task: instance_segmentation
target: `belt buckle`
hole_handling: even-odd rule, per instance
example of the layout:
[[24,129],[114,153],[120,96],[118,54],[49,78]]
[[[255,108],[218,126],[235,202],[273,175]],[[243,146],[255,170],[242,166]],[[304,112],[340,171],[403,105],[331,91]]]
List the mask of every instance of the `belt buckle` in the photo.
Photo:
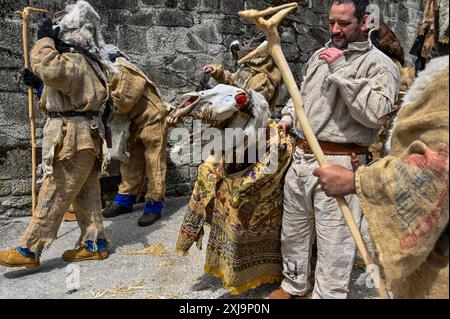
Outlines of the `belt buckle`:
[[91,130],[95,131],[98,130],[99,126],[97,122],[92,121],[91,123],[90,121],[90,126]]

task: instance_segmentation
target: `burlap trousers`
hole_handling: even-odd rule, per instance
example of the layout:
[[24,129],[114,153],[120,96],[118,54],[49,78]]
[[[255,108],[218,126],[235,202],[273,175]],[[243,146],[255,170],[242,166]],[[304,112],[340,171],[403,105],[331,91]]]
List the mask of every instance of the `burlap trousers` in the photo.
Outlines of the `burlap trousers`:
[[155,123],[145,127],[137,133],[131,134],[127,144],[130,154],[130,158],[129,162],[121,164],[120,170],[122,179],[119,188],[119,194],[128,195],[139,195],[145,176],[148,180],[146,197],[146,201],[158,201],[164,199],[166,186],[166,161],[167,127],[165,117]]
[[53,166],[53,175],[46,178],[41,187],[34,216],[25,232],[19,240],[18,245],[23,248],[27,248],[33,252],[40,252],[51,244],[56,237],[64,215],[72,202],[73,204],[78,224],[81,230],[79,244],[91,239],[95,243],[97,238],[106,239],[102,219],[101,209],[102,209],[99,177],[100,173],[97,157],[92,149],[78,151],[73,158],[59,161],[55,160]]
[[[294,154],[293,162],[286,176],[284,190],[284,211],[282,224],[281,247],[283,262],[283,273],[285,278],[281,286],[284,290],[294,295],[302,296],[311,291],[311,266],[310,261],[314,239],[317,239],[317,260],[315,272],[315,280],[313,292],[313,298],[346,298],[355,254],[355,244],[335,198],[328,198],[318,185],[317,180],[312,171],[319,166],[313,155],[303,153],[303,149],[297,148]],[[361,218],[361,210],[356,195],[346,197],[356,222],[360,226]],[[351,169],[351,158],[347,156],[327,156],[327,161],[331,164],[338,164]],[[365,163],[366,155],[359,157],[360,163]]]

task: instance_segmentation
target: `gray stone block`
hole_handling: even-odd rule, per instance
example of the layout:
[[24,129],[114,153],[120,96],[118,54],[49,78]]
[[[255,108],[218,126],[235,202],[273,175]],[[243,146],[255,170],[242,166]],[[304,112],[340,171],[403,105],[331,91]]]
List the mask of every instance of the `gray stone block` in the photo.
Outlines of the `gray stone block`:
[[148,49],[146,43],[147,43],[146,28],[143,28],[135,26],[124,26],[120,28],[119,43],[119,47],[123,50],[128,53],[128,52],[136,54],[141,54],[147,52]]
[[12,195],[17,196],[31,195],[32,187],[31,182],[28,180],[14,180],[11,184],[12,191]]
[[147,53],[151,57],[154,55],[159,56],[174,55],[180,46],[183,36],[177,32],[174,32],[171,28],[158,26],[154,26],[146,30]]
[[196,9],[201,3],[201,0],[180,0],[179,3],[179,8],[183,10],[192,11]]
[[[57,11],[62,10],[63,10],[68,3],[68,1],[64,0],[48,0],[44,2],[45,1],[36,0],[32,0],[28,2],[31,4],[29,5],[38,8],[46,9],[49,10],[50,14],[52,14]],[[92,0],[88,2],[95,8],[97,8],[97,4],[96,2]],[[41,16],[40,17],[36,17],[40,19],[43,17]]]
[[142,0],[142,3],[145,5],[155,7],[164,7],[166,3],[166,0]]
[[168,170],[166,178],[167,182],[167,183],[171,184],[184,183],[189,183],[190,179],[189,166],[184,166],[186,167],[178,167],[175,169]]
[[3,30],[0,33],[0,47],[9,50],[13,52],[20,52],[21,56],[23,54],[22,43],[22,21],[18,19],[11,20],[9,19],[0,19],[0,30]]
[[174,71],[175,72],[180,72],[186,74],[195,72],[197,68],[196,67],[195,62],[191,57],[187,56],[180,56],[182,57],[175,58],[175,59],[170,65],[170,66]]
[[1,204],[4,208],[8,209],[9,208],[22,209],[27,208],[31,206],[31,198],[28,196],[18,196],[14,197],[11,197],[1,202]]
[[229,16],[227,16],[215,22],[219,31],[220,32],[224,34],[229,34],[241,36],[244,30],[243,24],[239,18],[240,17]]
[[296,35],[294,31],[295,30],[289,29],[284,27],[283,29],[282,27],[282,31],[280,34],[281,39],[283,43],[294,43],[296,40]]
[[220,6],[220,0],[202,0],[202,8],[200,11],[210,12],[214,12],[218,10]]
[[310,35],[304,35],[302,34],[298,36],[297,41],[297,45],[300,51],[301,52],[306,53],[313,52],[321,48],[326,43],[319,43],[315,38]]
[[149,27],[153,25],[154,25],[154,20],[155,12],[154,12],[150,10],[150,11],[143,12],[141,11],[135,14],[130,15],[127,19],[126,18],[127,24],[140,26]]
[[12,192],[12,188],[11,181],[0,180],[0,196],[6,196],[11,194]]
[[222,36],[219,31],[217,20],[204,20],[201,24],[195,25],[191,30],[204,41],[207,42],[217,44],[221,44],[223,40]]
[[112,9],[137,9],[138,7],[138,0],[109,0],[107,1],[102,1],[102,4],[106,6],[107,8]]
[[166,10],[160,11],[156,17],[156,24],[163,26],[172,27],[191,27],[194,25],[192,16],[190,14],[177,10],[170,10]]
[[[32,215],[31,205],[31,201],[28,206],[23,206],[25,207],[19,208],[9,207],[6,211],[6,216],[10,218],[16,218],[23,217],[27,217]],[[20,236],[20,234],[17,235]]]
[[8,79],[8,81],[1,80],[0,83],[0,91],[13,92],[25,92],[26,88],[24,84],[22,84],[22,77],[19,70],[4,69],[0,69],[0,79]]
[[17,0],[13,1],[9,0],[1,0],[0,3],[1,8],[0,13],[0,20],[4,20],[6,18],[12,19],[13,18],[17,18],[16,11],[21,11],[24,7],[28,6],[28,1],[24,0]]
[[[0,59],[2,62],[2,66],[9,69],[14,68],[19,68],[23,67],[24,62],[23,61],[22,51],[15,51],[8,48],[1,48],[0,46]],[[6,79],[8,78],[0,78],[0,82],[7,82]]]
[[0,92],[0,125],[16,125],[25,126],[29,123],[28,116],[28,106],[27,97],[25,94],[11,93]]
[[234,0],[236,1],[221,1],[221,12],[228,14],[237,15],[239,11],[245,10],[244,9],[244,1]]
[[31,149],[21,150],[22,149],[6,150],[2,150],[0,147],[0,168],[1,174],[3,179],[31,179]]

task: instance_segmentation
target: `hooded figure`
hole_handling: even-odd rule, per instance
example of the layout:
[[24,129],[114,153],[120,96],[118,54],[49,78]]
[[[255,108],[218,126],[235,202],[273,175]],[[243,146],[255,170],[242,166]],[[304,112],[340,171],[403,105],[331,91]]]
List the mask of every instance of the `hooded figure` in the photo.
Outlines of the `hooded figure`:
[[5,266],[35,268],[40,265],[40,253],[55,240],[64,215],[72,202],[81,232],[78,249],[66,251],[62,256],[65,261],[70,262],[105,259],[109,256],[101,212],[101,202],[99,176],[104,165],[106,144],[102,115],[109,95],[107,70],[111,68],[100,49],[104,44],[99,29],[99,16],[86,1],[80,1],[65,8],[66,14],[55,28],[50,19],[44,21],[38,31],[38,39],[31,53],[31,61],[32,71],[43,81],[44,89],[39,105],[49,115],[43,131],[42,150],[42,158],[43,180],[33,218],[19,240],[17,248],[0,252],[0,263]]
[[167,129],[166,116],[168,112],[167,104],[162,100],[161,95],[153,82],[135,65],[131,63],[129,57],[113,45],[106,45],[103,51],[114,65],[118,72],[111,74],[110,81],[111,95],[115,110],[113,120],[109,123],[112,133],[113,145],[112,156],[122,161],[120,168],[122,180],[113,208],[103,210],[103,217],[108,218],[131,212],[134,204],[144,184],[144,178],[148,177],[147,190],[145,197],[146,203],[143,216],[138,221],[138,226],[149,226],[160,218],[164,206],[166,166],[166,151]]

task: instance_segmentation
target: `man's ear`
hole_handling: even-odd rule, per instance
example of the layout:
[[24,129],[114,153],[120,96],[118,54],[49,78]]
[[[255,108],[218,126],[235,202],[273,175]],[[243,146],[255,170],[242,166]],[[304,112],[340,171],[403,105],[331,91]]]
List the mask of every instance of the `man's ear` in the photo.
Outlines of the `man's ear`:
[[360,25],[361,31],[364,33],[368,32],[370,28],[369,29],[369,24],[372,22],[370,21],[371,17],[367,14],[366,14],[361,18]]

